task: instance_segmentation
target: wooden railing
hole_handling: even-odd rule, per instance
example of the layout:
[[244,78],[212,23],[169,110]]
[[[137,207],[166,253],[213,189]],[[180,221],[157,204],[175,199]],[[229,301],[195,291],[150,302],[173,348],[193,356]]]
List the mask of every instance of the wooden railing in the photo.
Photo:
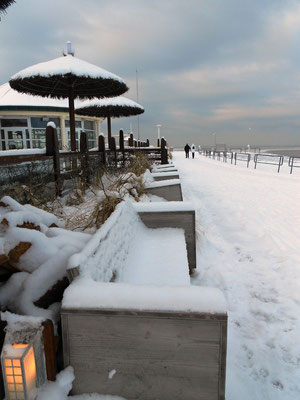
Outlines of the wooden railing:
[[[19,166],[24,163],[40,163],[40,169],[44,168],[47,171],[43,174],[51,177],[55,183],[57,196],[61,194],[62,182],[66,179],[70,179],[75,176],[80,176],[87,183],[91,183],[91,175],[104,168],[126,168],[126,161],[130,160],[138,152],[144,154],[149,160],[164,164],[168,164],[168,152],[166,140],[162,138],[160,147],[151,147],[148,139],[145,141],[139,141],[135,140],[132,133],[127,141],[124,140],[124,135],[122,129],[119,133],[119,142],[117,147],[115,137],[110,138],[110,142],[106,147],[104,135],[98,136],[98,149],[89,150],[87,136],[86,132],[81,132],[79,151],[74,152],[66,151],[60,151],[58,142],[57,131],[52,126],[48,126],[46,130],[46,150],[44,154],[31,154],[9,155],[9,152],[5,155],[0,156],[0,168]],[[5,179],[5,170],[0,171],[0,181]]]

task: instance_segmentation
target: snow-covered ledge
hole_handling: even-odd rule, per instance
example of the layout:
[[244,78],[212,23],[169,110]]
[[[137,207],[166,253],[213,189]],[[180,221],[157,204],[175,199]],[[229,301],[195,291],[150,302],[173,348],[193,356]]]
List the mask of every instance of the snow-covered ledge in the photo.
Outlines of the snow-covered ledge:
[[163,198],[167,200],[168,201],[182,201],[182,197],[181,184],[179,179],[169,179],[167,180],[159,181],[155,181],[147,184],[145,187],[146,191],[150,194],[158,196]]
[[74,309],[79,310],[87,309],[100,310],[115,310],[148,311],[191,312],[199,313],[220,314],[226,313],[226,302],[224,296],[220,290],[216,288],[193,286],[166,286],[144,285],[134,285],[122,283],[99,282],[86,278],[78,278],[65,290],[62,305],[63,309],[68,310]]

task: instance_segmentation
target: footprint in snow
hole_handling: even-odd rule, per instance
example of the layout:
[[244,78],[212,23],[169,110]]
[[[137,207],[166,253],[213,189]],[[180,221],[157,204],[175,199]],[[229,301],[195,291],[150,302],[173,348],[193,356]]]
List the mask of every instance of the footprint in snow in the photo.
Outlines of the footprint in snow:
[[253,262],[254,260],[251,255],[247,254],[243,254],[240,248],[239,247],[235,247],[235,250],[237,254],[239,257],[238,261],[241,262],[247,261],[249,262]]

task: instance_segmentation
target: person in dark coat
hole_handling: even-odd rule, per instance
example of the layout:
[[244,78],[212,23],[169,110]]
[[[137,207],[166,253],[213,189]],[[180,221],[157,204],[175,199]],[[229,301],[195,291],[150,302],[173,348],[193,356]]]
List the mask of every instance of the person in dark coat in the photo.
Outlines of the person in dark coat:
[[186,154],[186,158],[189,158],[189,153],[191,148],[190,147],[187,143],[184,148]]

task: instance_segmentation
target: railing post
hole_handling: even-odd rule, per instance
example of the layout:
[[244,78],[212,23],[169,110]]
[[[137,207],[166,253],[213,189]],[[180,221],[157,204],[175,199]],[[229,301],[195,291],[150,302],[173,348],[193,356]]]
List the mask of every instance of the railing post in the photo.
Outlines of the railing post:
[[134,139],[134,147],[137,147],[137,141],[138,140]]
[[124,151],[124,135],[123,130],[120,130],[119,133],[119,147],[121,151]]
[[55,188],[56,196],[60,196],[61,194],[61,184],[60,169],[59,150],[58,139],[57,134],[56,127],[53,126],[53,123],[49,123],[47,126],[46,131],[46,155],[48,156],[52,156],[53,158],[53,166],[54,174]]
[[101,154],[102,152],[102,162],[104,166],[106,163],[105,145],[105,139],[103,135],[100,135],[98,138],[98,150]]
[[149,147],[150,145],[149,139],[147,139],[146,142],[146,147]]
[[90,179],[89,160],[88,145],[87,136],[86,132],[82,131],[81,130],[80,137],[80,143],[81,163],[81,167],[86,184],[90,184]]
[[160,147],[160,139],[157,139],[157,147]]
[[168,164],[168,154],[166,146],[166,142],[164,138],[161,138],[161,164]]
[[113,151],[114,155],[115,165],[117,168],[117,158],[116,145],[115,138],[113,137],[111,137],[110,144],[110,150]]
[[124,142],[124,134],[123,130],[120,130],[119,133],[119,146],[121,153],[122,151],[123,159],[123,163],[125,166],[125,159]]
[[130,147],[134,147],[134,142],[133,135],[131,132],[129,139],[129,145]]

